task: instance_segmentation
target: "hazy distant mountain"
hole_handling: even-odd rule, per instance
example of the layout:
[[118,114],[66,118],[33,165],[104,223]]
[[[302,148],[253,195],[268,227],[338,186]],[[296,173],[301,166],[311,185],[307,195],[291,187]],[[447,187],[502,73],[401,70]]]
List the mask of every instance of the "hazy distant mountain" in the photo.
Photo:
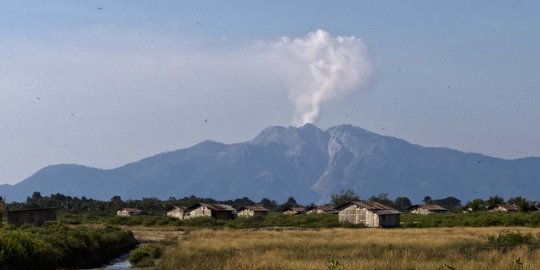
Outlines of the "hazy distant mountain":
[[104,170],[77,165],[56,165],[46,167],[16,185],[0,185],[0,195],[6,195],[8,200],[23,200],[37,190],[43,194],[60,193],[108,200],[116,194],[124,198],[156,197],[161,198],[195,195],[223,199],[228,199],[246,196],[257,201],[265,197],[282,201],[293,195],[300,203],[329,201],[330,196],[344,189],[353,189],[363,198],[386,192],[392,197],[405,196],[418,201],[426,195],[436,198],[452,196],[465,200],[497,194],[507,198],[514,196],[523,196],[533,199],[540,199],[540,158],[530,158],[506,160],[473,153],[465,153],[445,148],[430,148],[412,144],[400,139],[376,134],[358,127],[343,124],[324,131],[309,124],[299,128],[269,127],[249,142],[227,145],[208,140],[189,148],[160,154],[110,170]]

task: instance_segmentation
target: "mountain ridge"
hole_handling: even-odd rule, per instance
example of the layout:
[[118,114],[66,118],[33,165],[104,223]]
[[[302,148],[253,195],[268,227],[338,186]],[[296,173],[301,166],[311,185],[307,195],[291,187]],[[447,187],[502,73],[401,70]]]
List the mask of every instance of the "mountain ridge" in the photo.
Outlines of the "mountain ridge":
[[353,125],[341,125],[329,128],[325,131],[311,124],[300,127],[288,127],[272,126],[264,129],[251,140],[241,143],[227,144],[206,140],[187,148],[161,153],[111,169],[100,169],[74,164],[60,164],[47,166],[15,185],[0,185],[0,194],[7,195],[7,199],[21,201],[37,190],[46,195],[55,193],[109,200],[114,194],[126,198],[156,197],[163,198],[195,195],[223,199],[247,197],[257,200],[265,197],[282,201],[294,196],[299,202],[327,202],[332,195],[344,189],[352,189],[364,198],[386,192],[392,197],[405,196],[417,201],[426,195],[434,197],[452,196],[465,200],[497,194],[503,196],[522,196],[539,199],[532,190],[540,190],[540,157],[529,157],[514,159],[501,159],[477,153],[470,153],[442,147],[426,147],[397,138],[378,134]]

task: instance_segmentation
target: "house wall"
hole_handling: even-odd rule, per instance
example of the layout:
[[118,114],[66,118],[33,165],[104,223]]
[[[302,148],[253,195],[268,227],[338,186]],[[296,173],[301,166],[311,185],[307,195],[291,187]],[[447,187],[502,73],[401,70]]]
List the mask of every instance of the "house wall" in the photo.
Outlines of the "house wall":
[[411,212],[411,213],[423,215],[427,215],[431,213],[429,210],[422,208],[418,208],[412,211]]
[[345,223],[360,224],[358,223],[357,212],[358,206],[354,205],[350,205],[350,206],[339,211],[338,218],[339,222]]
[[129,216],[129,212],[124,210],[118,210],[117,212],[117,216]]
[[230,211],[213,211],[211,216],[217,219],[233,219],[235,214]]
[[363,224],[367,226],[373,226],[373,224],[377,223],[377,217],[374,216],[373,213],[356,205],[352,205],[338,212],[338,218],[340,222],[346,222],[354,224]]
[[379,222],[378,227],[399,227],[400,225],[400,215],[398,214],[393,214],[391,215],[383,215],[379,216]]
[[50,221],[56,221],[56,209],[35,209],[37,210],[16,211],[12,212],[8,212],[8,223],[15,226],[19,226],[25,224],[31,224],[37,226],[42,226],[45,222]]
[[267,212],[265,211],[254,211],[249,209],[245,209],[237,213],[237,216],[246,217],[263,217],[267,216]]
[[237,213],[238,216],[246,217],[250,217],[254,216],[254,211],[249,209],[245,209]]
[[187,218],[204,217],[212,217],[212,211],[208,208],[205,206],[201,206],[197,208],[190,211],[189,215],[185,216],[186,220]]
[[356,205],[352,205],[348,207],[339,211],[338,218],[340,222],[346,222],[354,224],[363,224],[368,227],[396,227],[400,225],[400,214],[386,215],[382,215],[380,216],[373,212],[362,208]]
[[182,209],[178,209],[178,208],[171,211],[167,212],[167,216],[177,218],[181,220],[183,220],[185,215],[184,211]]
[[361,210],[361,214],[364,213],[365,213],[364,215],[366,216],[366,220],[364,224],[368,227],[379,227],[379,216],[373,212],[368,210],[362,209]]

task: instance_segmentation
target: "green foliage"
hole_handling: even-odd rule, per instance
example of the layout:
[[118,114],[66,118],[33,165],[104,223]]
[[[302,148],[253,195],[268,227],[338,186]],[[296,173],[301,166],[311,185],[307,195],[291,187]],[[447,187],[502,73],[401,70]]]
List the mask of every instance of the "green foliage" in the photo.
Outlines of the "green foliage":
[[331,197],[331,204],[335,207],[336,207],[351,201],[357,201],[360,199],[358,195],[352,190],[350,189],[346,189],[348,190],[343,190],[338,194],[333,194]]
[[490,246],[498,248],[511,248],[524,245],[531,245],[538,246],[540,243],[540,238],[535,237],[530,234],[525,234],[518,232],[514,232],[508,231],[500,234],[496,236],[488,236],[488,242]]
[[345,267],[335,258],[335,254],[333,253],[329,253],[327,254],[326,269],[329,270],[345,270]]
[[481,212],[465,213],[454,213],[440,214],[420,215],[408,213],[403,213],[401,216],[401,221],[402,227],[411,228],[447,227],[454,227],[458,226],[463,227],[475,227],[498,226],[504,226],[508,227],[513,226],[540,227],[540,212],[517,213],[495,212],[491,212],[479,211]]
[[285,215],[281,213],[270,213],[265,217],[241,217],[224,222],[224,226],[238,229],[247,228],[277,227],[288,227],[311,228],[326,228],[341,227],[345,224],[339,223],[337,215],[325,214],[312,214],[290,215]]
[[0,196],[0,227],[2,227],[2,223],[3,217],[5,210],[5,200],[4,198]]
[[523,263],[520,258],[519,258],[515,260],[515,267],[512,269],[516,270],[520,270],[523,269]]
[[10,270],[15,269],[25,269],[29,270],[38,269],[78,268],[99,266],[122,253],[130,249],[135,245],[136,241],[131,233],[117,228],[109,227],[101,229],[95,229],[84,227],[74,229],[58,224],[51,224],[43,227],[22,226],[18,228],[10,228],[0,229],[0,269]]
[[389,193],[382,193],[376,196],[371,196],[369,200],[373,202],[375,202],[391,207],[395,204],[389,199],[388,194]]
[[113,225],[136,226],[178,226],[183,223],[178,219],[166,216],[136,216],[130,217],[116,216],[114,217],[108,218],[103,221],[107,224]]
[[454,197],[451,196],[443,199],[437,199],[432,201],[433,204],[436,204],[441,206],[445,208],[451,212],[458,212],[462,208],[461,201],[458,199]]
[[145,244],[147,245],[142,245],[135,249],[130,252],[128,259],[131,264],[136,267],[149,267],[154,265],[154,260],[161,257],[163,252],[160,246],[149,244]]
[[407,210],[411,207],[412,207],[412,204],[409,198],[405,197],[399,197],[394,201],[393,205],[396,209],[403,212]]

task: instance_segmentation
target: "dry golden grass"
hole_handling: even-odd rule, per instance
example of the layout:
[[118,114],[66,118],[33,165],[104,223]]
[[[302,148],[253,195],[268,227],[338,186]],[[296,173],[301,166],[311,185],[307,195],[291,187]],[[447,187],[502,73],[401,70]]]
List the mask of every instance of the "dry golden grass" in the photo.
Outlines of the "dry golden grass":
[[[287,231],[277,232],[273,231],[209,230],[199,230],[191,232],[181,241],[176,249],[167,254],[160,265],[160,269],[327,269],[327,257],[329,253],[334,254],[336,259],[347,269],[540,269],[540,250],[523,246],[507,250],[486,248],[487,236],[511,230],[526,233],[539,234],[540,228],[509,228],[441,228],[419,229],[328,229],[317,231]],[[524,265],[515,263],[518,258]]]

